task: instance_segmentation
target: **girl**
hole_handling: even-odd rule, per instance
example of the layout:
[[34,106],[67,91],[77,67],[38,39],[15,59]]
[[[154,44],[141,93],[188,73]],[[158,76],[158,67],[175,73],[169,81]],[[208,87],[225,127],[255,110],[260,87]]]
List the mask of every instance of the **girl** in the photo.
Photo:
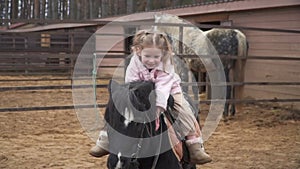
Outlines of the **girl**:
[[[165,34],[149,30],[140,30],[134,36],[132,49],[134,54],[127,68],[125,78],[125,82],[129,82],[143,80],[150,80],[155,82],[155,91],[157,96],[156,100],[157,114],[165,111],[167,106],[167,100],[170,94],[173,96],[175,104],[174,108],[178,111],[174,111],[174,117],[178,117],[175,123],[180,130],[181,137],[185,137],[187,140],[186,142],[190,155],[191,162],[197,164],[204,164],[212,161],[212,160],[202,147],[202,143],[201,132],[198,124],[188,103],[183,96],[180,84],[181,80],[179,76],[175,72],[173,62],[173,55],[170,44]],[[103,131],[98,141],[97,145],[90,150],[91,155],[98,157],[108,154],[108,152],[102,148],[107,148],[108,141]],[[156,128],[159,127],[157,122]]]

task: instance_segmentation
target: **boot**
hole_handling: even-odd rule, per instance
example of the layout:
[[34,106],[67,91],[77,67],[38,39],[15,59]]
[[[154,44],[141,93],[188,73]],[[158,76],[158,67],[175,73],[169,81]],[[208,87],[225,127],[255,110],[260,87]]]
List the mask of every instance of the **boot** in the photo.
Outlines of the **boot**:
[[190,162],[196,164],[203,164],[208,163],[212,161],[211,157],[206,153],[202,147],[201,143],[197,142],[195,143],[189,144],[187,140],[187,147],[189,151],[190,157]]
[[97,145],[96,145],[90,149],[89,154],[95,157],[98,157],[99,158],[108,154],[110,153],[101,147]]
[[100,131],[100,134],[95,146],[90,149],[89,154],[95,157],[99,157],[98,158],[106,155],[110,153],[107,151],[109,147],[108,146],[108,142],[109,144],[108,140],[107,133],[106,131]]

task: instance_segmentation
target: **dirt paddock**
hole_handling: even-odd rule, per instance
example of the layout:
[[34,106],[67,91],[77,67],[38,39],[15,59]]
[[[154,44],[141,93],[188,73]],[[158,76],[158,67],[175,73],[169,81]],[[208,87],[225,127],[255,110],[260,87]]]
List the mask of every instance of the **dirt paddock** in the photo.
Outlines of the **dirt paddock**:
[[[298,111],[280,108],[274,105],[266,104],[250,104],[244,106],[244,110],[227,122],[221,121],[213,134],[205,144],[207,152],[212,156],[214,162],[197,167],[201,169],[290,169],[300,169],[300,116]],[[88,155],[88,151],[94,143],[87,135],[82,128],[78,120],[74,110],[51,110],[45,111],[5,112],[0,112],[0,168],[11,169],[16,169],[48,168],[55,169],[66,168],[70,169],[77,168],[106,168],[106,157],[100,159],[94,158]],[[11,107],[47,106],[66,105],[72,105],[72,91],[68,89],[61,90],[25,91],[1,91],[0,96],[1,100],[0,104],[0,108]],[[55,81],[5,82],[1,81],[0,87],[6,86],[59,85],[65,85],[70,84],[70,81]],[[21,78],[29,78],[27,77],[14,77],[2,76],[0,79]]]

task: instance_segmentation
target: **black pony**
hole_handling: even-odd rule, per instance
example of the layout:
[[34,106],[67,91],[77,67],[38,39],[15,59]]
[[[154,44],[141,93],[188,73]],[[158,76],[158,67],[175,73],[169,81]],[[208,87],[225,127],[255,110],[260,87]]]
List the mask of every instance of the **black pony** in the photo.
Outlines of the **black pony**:
[[107,123],[107,127],[109,143],[109,148],[110,154],[108,158],[107,165],[108,169],[164,169],[168,168],[173,169],[196,169],[195,165],[190,164],[187,162],[189,157],[185,145],[180,140],[175,144],[181,146],[183,154],[181,156],[175,153],[176,152],[173,148],[170,137],[167,123],[167,119],[174,120],[175,117],[170,117],[170,111],[175,111],[173,108],[174,102],[171,96],[168,100],[168,110],[159,116],[159,128],[155,129],[157,124],[155,103],[156,95],[154,91],[155,86],[153,82],[145,81],[132,82],[121,85],[114,81],[110,81],[109,88],[110,98],[106,108],[105,119]]

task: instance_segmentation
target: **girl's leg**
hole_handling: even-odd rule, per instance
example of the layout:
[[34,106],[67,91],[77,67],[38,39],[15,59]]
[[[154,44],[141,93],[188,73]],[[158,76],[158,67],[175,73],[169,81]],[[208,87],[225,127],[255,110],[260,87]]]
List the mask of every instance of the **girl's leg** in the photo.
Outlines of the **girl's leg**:
[[181,93],[173,95],[174,101],[175,102],[174,106],[175,110],[173,115],[177,118],[175,122],[175,129],[179,129],[181,134],[181,137],[186,137],[187,141],[186,142],[190,155],[190,161],[193,163],[200,164],[204,164],[212,161],[211,157],[204,151],[203,144],[202,136],[201,132],[200,127],[189,104]]
[[174,117],[177,119],[175,123],[178,126],[181,131],[179,132],[181,133],[183,137],[189,136],[202,137],[200,127],[197,120],[196,119],[192,110],[189,103],[187,102],[182,93],[178,93],[173,95],[174,101],[175,102],[174,107],[176,111],[174,111],[172,112]]

